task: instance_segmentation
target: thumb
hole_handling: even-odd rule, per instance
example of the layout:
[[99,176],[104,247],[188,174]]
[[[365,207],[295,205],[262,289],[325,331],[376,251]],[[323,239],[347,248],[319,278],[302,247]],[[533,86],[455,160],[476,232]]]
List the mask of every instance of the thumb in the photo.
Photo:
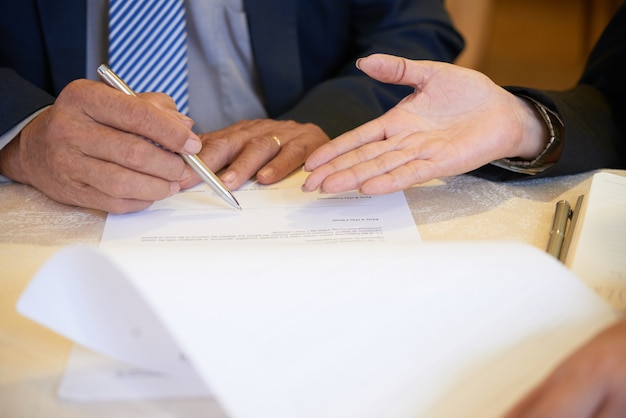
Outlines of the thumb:
[[381,82],[416,87],[422,85],[432,74],[438,70],[442,63],[431,61],[415,61],[395,56],[383,54],[374,54],[367,57],[357,60],[356,64],[358,68],[369,76]]

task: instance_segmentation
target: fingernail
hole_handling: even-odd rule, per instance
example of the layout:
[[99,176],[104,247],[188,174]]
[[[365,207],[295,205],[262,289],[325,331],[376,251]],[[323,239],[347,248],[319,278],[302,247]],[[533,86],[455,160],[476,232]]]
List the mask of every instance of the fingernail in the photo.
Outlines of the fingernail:
[[355,64],[356,66],[356,68],[361,69],[361,61],[363,61],[363,58],[358,58],[360,59],[357,59]]
[[235,172],[233,171],[226,171],[220,176],[222,181],[225,183],[231,183],[236,180],[237,176]]
[[274,174],[275,170],[272,168],[266,168],[259,170],[257,173],[257,177],[261,176],[264,180],[268,180],[271,179]]
[[177,182],[170,182],[170,190],[168,196],[169,197],[174,195],[179,192],[181,188],[179,183]]
[[199,139],[193,138],[189,138],[186,142],[184,146],[183,151],[187,153],[188,154],[197,154],[201,149],[202,148],[202,144]]

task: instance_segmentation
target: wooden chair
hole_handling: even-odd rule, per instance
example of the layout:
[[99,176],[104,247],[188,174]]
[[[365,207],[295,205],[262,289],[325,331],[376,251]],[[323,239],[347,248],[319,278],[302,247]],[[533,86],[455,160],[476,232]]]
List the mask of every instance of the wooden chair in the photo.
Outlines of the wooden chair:
[[582,23],[582,51],[585,56],[588,54],[607,23],[623,2],[623,0],[583,0]]
[[464,37],[466,42],[466,48],[456,61],[457,64],[470,68],[478,69],[483,59],[487,46],[491,30],[494,5],[494,0],[446,0],[445,5],[451,16],[455,24]]

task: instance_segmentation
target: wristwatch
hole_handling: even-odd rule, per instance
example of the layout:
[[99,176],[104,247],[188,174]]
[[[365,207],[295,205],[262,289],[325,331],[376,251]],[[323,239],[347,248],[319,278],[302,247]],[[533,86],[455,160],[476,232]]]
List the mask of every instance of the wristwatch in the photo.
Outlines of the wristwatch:
[[558,114],[557,114],[536,100],[526,96],[520,96],[530,101],[536,108],[541,115],[549,131],[549,139],[546,146],[537,157],[531,160],[527,160],[519,158],[506,158],[494,161],[490,164],[515,172],[533,175],[541,172],[553,165],[555,163],[546,163],[546,161],[562,142],[564,126]]

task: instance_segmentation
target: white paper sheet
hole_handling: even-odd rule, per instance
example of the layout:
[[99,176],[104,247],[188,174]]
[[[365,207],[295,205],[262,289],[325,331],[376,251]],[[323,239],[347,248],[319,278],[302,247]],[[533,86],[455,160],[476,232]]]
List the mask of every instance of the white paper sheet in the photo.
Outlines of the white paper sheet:
[[176,398],[211,398],[210,391],[192,368],[180,368],[177,373],[169,373],[150,370],[121,362],[87,349],[79,345],[75,345],[69,357],[67,366],[58,388],[58,395],[63,400],[88,402],[111,401],[156,400]]
[[350,243],[354,242],[379,243],[419,243],[420,238],[405,197],[402,192],[380,196],[366,196],[353,192],[337,194],[303,193],[300,188],[305,178],[305,173],[298,171],[284,181],[267,187],[251,181],[234,193],[243,209],[241,213],[225,204],[204,184],[156,203],[146,210],[132,214],[108,215],[101,242],[101,246],[115,246],[124,245],[154,247],[159,246],[200,246],[207,248],[232,244],[252,243],[256,245]]
[[[62,251],[35,277],[18,303],[20,312],[86,346],[106,348],[110,355],[124,356],[125,361],[138,361],[141,367],[160,371],[175,370],[183,354],[232,418],[324,418],[498,417],[574,348],[618,317],[611,307],[554,259],[537,249],[517,244],[475,242],[459,244],[439,243],[414,246],[335,246],[249,247],[234,251],[225,248],[208,251],[198,248],[107,249],[71,248]],[[136,357],[144,343],[158,335],[166,339],[161,353]],[[133,329],[141,329],[131,339],[124,337]],[[164,326],[154,326],[147,311]],[[143,314],[144,322],[133,321],[133,316]],[[66,313],[82,320],[67,322]],[[116,320],[121,316],[138,328]],[[57,298],[60,287],[66,290],[63,298]],[[127,294],[128,298],[116,298],[114,294]]]

